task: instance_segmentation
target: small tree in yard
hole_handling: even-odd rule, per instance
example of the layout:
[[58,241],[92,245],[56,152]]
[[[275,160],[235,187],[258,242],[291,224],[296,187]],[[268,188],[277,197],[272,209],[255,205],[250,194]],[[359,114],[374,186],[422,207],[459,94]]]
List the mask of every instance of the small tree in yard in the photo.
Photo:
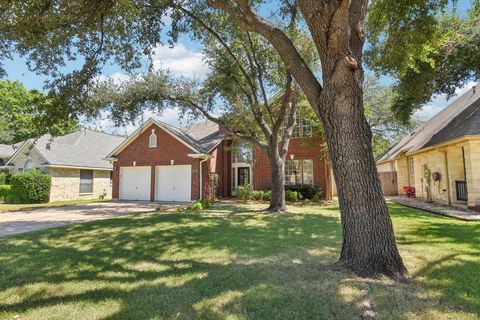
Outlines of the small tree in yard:
[[[145,58],[162,39],[163,17],[168,14],[172,19],[170,39],[173,44],[181,32],[187,32],[199,26],[186,11],[192,12],[207,26],[215,19],[229,19],[235,26],[230,35],[235,36],[236,29],[251,35],[257,34],[276,51],[286,70],[299,86],[323,126],[339,196],[343,236],[343,242],[339,260],[334,267],[348,267],[360,276],[375,276],[383,274],[401,279],[406,271],[396,245],[392,224],[378,177],[371,144],[372,134],[363,110],[363,48],[366,34],[365,25],[369,4],[367,0],[349,1],[280,0],[273,4],[267,1],[231,0],[176,1],[172,0],[146,1],[49,1],[31,0],[14,2],[8,1],[0,4],[0,58],[10,57],[12,48],[22,55],[29,55],[32,69],[53,75],[55,79],[49,84],[75,113],[91,114],[96,112],[83,102],[90,92],[90,84],[106,62],[113,60],[125,70],[130,71],[140,67]],[[421,31],[428,30],[432,22],[450,3],[446,1],[423,0],[418,1],[379,0],[372,2],[372,15],[377,17],[380,27],[395,25],[400,27],[391,34],[398,35],[404,30]],[[282,14],[290,16],[298,11],[301,26],[307,38],[312,39],[321,67],[321,74],[309,66],[308,59],[301,51],[289,26],[274,18]],[[74,59],[80,56],[84,58],[83,68],[64,76],[58,68],[68,59]],[[408,35],[388,44],[392,51],[408,48],[418,48]],[[378,38],[373,35],[373,40],[390,38],[381,31]],[[270,20],[256,11],[264,13],[270,11]],[[250,55],[249,64],[255,65],[255,59]],[[422,53],[428,52],[428,45],[423,47]]]

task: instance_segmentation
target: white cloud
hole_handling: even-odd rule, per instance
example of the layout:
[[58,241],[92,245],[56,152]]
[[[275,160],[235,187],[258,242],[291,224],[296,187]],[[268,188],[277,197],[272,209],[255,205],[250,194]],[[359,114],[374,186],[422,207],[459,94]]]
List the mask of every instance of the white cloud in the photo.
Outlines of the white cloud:
[[92,121],[81,120],[81,125],[82,125],[88,128],[109,133],[123,135],[129,135],[132,133],[141,125],[142,121],[147,121],[150,117],[175,126],[180,127],[186,123],[186,119],[182,120],[180,119],[182,112],[177,108],[168,108],[159,114],[156,112],[151,110],[147,110],[143,113],[143,117],[139,119],[134,123],[129,123],[125,126],[121,127],[116,127],[112,121],[107,113],[103,112],[100,118]]
[[208,71],[208,67],[203,60],[204,56],[201,52],[197,52],[185,47],[184,43],[178,43],[172,48],[166,45],[161,45],[156,47],[152,56],[154,70],[164,69],[168,69],[173,75],[191,78],[196,77],[202,77]]
[[130,79],[130,76],[119,72],[117,72],[110,75],[104,75],[102,74],[97,76],[93,81],[104,82],[111,80],[112,80],[114,84],[119,84],[126,81]]
[[475,82],[468,82],[465,86],[456,89],[454,96],[447,100],[447,94],[442,94],[434,96],[430,102],[425,105],[419,110],[414,113],[413,117],[424,120],[428,120],[434,116],[439,112],[460,96],[464,94],[476,84]]

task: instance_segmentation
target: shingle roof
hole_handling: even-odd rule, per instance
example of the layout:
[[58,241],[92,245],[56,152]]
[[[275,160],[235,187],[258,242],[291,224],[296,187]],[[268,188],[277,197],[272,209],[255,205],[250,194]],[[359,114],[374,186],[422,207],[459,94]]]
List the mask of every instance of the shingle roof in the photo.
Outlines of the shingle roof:
[[441,143],[459,137],[467,135],[480,135],[480,88],[474,86],[444,109],[409,135],[405,137],[387,151],[384,155],[379,158],[377,162],[381,162],[394,159],[398,155],[403,152],[412,152]]
[[191,148],[194,153],[210,153],[214,147],[220,143],[224,139],[225,135],[221,133],[218,125],[210,121],[207,121],[194,124],[182,129],[154,119],[150,118],[133,134],[121,145],[110,153],[107,157],[115,157],[126,146],[140,133],[148,126],[153,123],[159,126]]
[[0,158],[8,158],[12,156],[15,151],[14,147],[11,145],[0,144]]
[[45,160],[45,164],[62,166],[79,167],[107,169],[112,169],[112,164],[108,161],[102,159],[126,138],[90,130],[81,130],[64,136],[51,138],[53,137],[47,134],[35,141],[29,140],[30,143],[34,143],[35,148]]

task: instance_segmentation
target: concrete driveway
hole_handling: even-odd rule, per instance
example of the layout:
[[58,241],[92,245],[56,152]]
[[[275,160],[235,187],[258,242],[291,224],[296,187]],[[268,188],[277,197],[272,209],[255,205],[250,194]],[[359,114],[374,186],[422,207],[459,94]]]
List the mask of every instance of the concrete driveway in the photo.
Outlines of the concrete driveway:
[[0,213],[0,236],[4,236],[48,228],[111,218],[136,213],[154,211],[158,209],[164,209],[179,205],[153,203],[149,202],[126,202],[114,201],[112,202],[104,202],[81,205],[46,208],[29,209],[24,211]]

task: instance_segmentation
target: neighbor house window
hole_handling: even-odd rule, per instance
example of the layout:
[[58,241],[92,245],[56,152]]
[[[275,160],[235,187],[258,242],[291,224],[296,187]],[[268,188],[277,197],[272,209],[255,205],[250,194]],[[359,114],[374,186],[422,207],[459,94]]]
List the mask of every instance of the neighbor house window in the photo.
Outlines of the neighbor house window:
[[155,129],[152,129],[152,132],[149,138],[149,148],[156,148],[157,146],[157,135],[155,133]]
[[308,159],[306,160],[286,160],[285,167],[285,184],[289,185],[302,184],[314,184],[313,177],[313,160]]
[[34,166],[34,164],[32,160],[27,160],[24,165],[23,170],[23,172],[28,172],[33,170]]
[[80,170],[80,193],[93,193],[93,170]]
[[415,182],[414,173],[414,161],[413,157],[408,157],[409,176],[409,182],[410,186],[414,186]]

